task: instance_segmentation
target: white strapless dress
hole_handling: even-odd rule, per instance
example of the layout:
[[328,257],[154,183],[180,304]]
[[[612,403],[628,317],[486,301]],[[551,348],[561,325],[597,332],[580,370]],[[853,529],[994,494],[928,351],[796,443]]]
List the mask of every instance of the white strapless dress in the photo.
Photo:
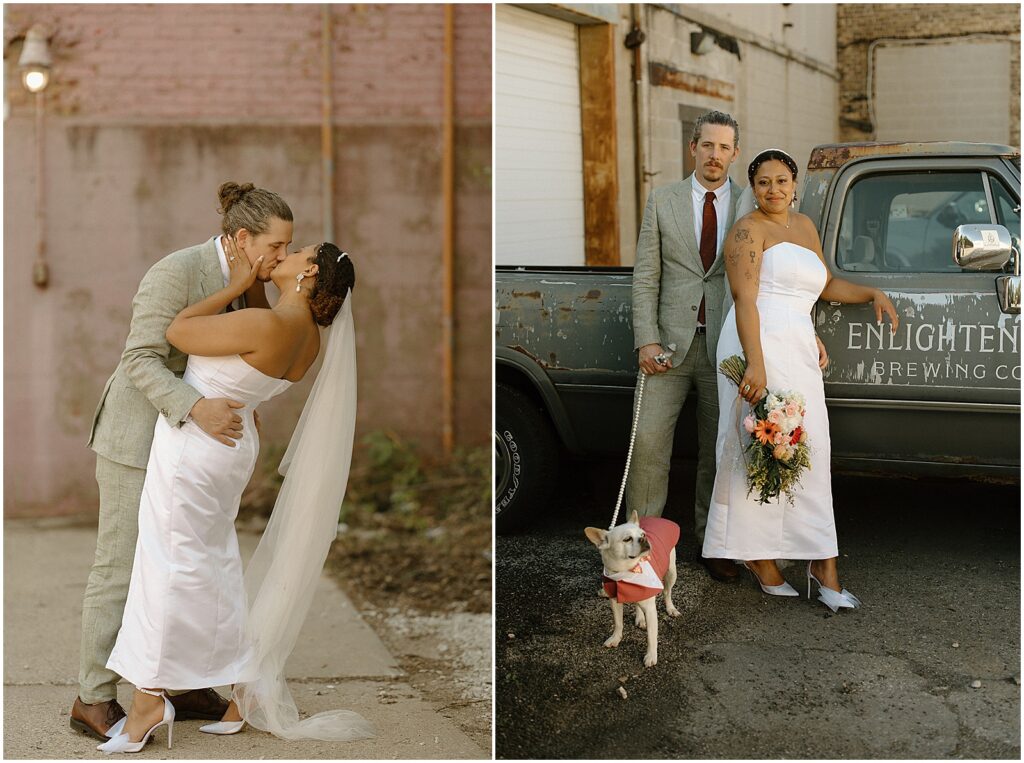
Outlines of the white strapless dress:
[[252,415],[255,407],[292,386],[290,381],[269,377],[236,355],[223,357],[190,356],[183,379],[206,397],[227,397],[246,404],[237,410],[243,421],[243,436],[233,448],[216,441],[191,421],[176,429],[161,416],[157,420],[139,511],[139,532],[128,595],[120,631],[106,666],[137,686],[181,690],[210,687],[255,680],[257,668],[246,635],[247,600],[243,582],[243,570],[234,524],[243,491],[252,475],[260,446]]
[[[768,389],[777,393],[788,389],[800,392],[806,399],[805,427],[811,452],[811,468],[804,473],[794,493],[793,506],[784,497],[760,506],[756,500],[756,491],[748,498],[744,463],[722,455],[734,453],[743,431],[737,419],[749,411],[744,401],[738,399],[736,386],[720,373],[718,379],[720,413],[716,452],[717,470],[703,549],[703,557],[743,560],[780,559],[822,559],[838,556],[831,490],[829,429],[822,378],[810,312],[826,283],[827,271],[813,251],[787,241],[766,248],[762,259],[757,306],[760,318],[760,337],[766,368]],[[744,355],[736,327],[735,309],[731,309],[725,319],[717,349],[718,362],[734,354]]]

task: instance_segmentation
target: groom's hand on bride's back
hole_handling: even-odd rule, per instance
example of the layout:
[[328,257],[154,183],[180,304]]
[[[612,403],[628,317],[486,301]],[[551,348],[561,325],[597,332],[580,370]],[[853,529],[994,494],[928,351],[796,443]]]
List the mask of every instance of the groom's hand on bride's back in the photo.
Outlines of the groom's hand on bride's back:
[[201,398],[193,407],[190,412],[190,417],[199,427],[213,438],[226,445],[234,447],[234,440],[242,438],[242,419],[234,410],[243,408],[245,404],[226,398]]

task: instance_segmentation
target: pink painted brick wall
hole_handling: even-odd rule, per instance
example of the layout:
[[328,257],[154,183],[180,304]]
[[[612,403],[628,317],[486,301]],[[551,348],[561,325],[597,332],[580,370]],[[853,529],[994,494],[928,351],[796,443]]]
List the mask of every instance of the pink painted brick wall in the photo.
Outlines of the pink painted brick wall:
[[[54,72],[50,106],[56,113],[114,120],[252,120],[270,122],[319,123],[321,110],[321,4],[267,4],[207,5],[196,4],[5,5],[5,45],[38,20],[53,30]],[[331,5],[334,118],[338,123],[441,119],[441,66],[444,12],[442,4]],[[454,5],[457,78],[456,106],[458,119],[490,119],[490,5]],[[10,94],[14,108],[26,108],[28,97],[20,88]]]

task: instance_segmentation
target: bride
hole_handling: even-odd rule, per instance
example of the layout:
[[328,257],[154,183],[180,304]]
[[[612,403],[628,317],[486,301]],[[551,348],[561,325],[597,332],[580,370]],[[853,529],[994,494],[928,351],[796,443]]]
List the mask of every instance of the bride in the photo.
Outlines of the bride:
[[[817,299],[851,304],[872,302],[878,323],[887,314],[894,333],[899,319],[891,300],[882,291],[835,278],[825,265],[817,229],[808,217],[790,209],[796,200],[797,164],[790,155],[775,148],[758,153],[747,169],[756,209],[738,219],[725,238],[724,255],[734,305],[726,315],[717,352],[718,361],[741,353],[748,364],[738,392],[724,375],[719,375],[720,412],[716,455],[718,466],[702,556],[741,560],[765,593],[780,596],[798,596],[779,571],[775,559],[807,559],[808,597],[814,580],[820,600],[832,610],[859,607],[860,600],[840,585],[836,560],[838,552],[831,493],[829,429],[818,350],[810,313]],[[739,399],[753,406],[769,390],[775,394],[791,389],[804,395],[807,404],[804,425],[811,451],[811,466],[795,490],[792,506],[785,498],[763,505],[747,495],[746,473],[739,433]]]
[[[372,736],[370,723],[352,711],[324,712],[301,721],[284,678],[284,663],[293,648],[336,529],[351,460],[356,401],[354,333],[350,308],[355,271],[350,258],[331,243],[309,246],[287,256],[274,267],[271,278],[282,294],[274,309],[245,309],[219,314],[254,283],[262,258],[252,266],[230,235],[221,238],[230,270],[228,286],[178,313],[166,332],[168,341],[189,356],[184,380],[206,396],[226,396],[240,401],[245,436],[233,446],[223,444],[189,421],[177,429],[158,419],[139,510],[139,532],[131,581],[120,631],[106,666],[136,685],[131,708],[98,749],[106,753],[141,751],[157,727],[166,726],[170,748],[175,710],[164,691],[234,684],[232,700],[222,721],[200,729],[212,734],[236,734],[247,723],[282,737],[343,741]],[[253,413],[257,405],[287,390],[307,373],[321,350],[318,326],[329,326],[324,361],[281,465],[285,479],[266,530],[244,576],[234,526],[241,494],[253,471],[259,447]]]

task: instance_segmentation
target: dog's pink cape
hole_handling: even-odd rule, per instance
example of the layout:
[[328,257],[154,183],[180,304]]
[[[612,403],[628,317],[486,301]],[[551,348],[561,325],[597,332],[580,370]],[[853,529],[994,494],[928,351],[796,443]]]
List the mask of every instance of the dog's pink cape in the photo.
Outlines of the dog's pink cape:
[[[663,580],[668,568],[670,554],[678,542],[680,535],[680,528],[675,522],[658,517],[644,517],[639,519],[639,525],[644,532],[651,547],[651,551],[647,558],[650,562],[659,580]],[[647,599],[659,593],[662,589],[643,586],[625,581],[616,581],[602,575],[603,587],[609,598],[615,599],[620,603],[633,603]]]

